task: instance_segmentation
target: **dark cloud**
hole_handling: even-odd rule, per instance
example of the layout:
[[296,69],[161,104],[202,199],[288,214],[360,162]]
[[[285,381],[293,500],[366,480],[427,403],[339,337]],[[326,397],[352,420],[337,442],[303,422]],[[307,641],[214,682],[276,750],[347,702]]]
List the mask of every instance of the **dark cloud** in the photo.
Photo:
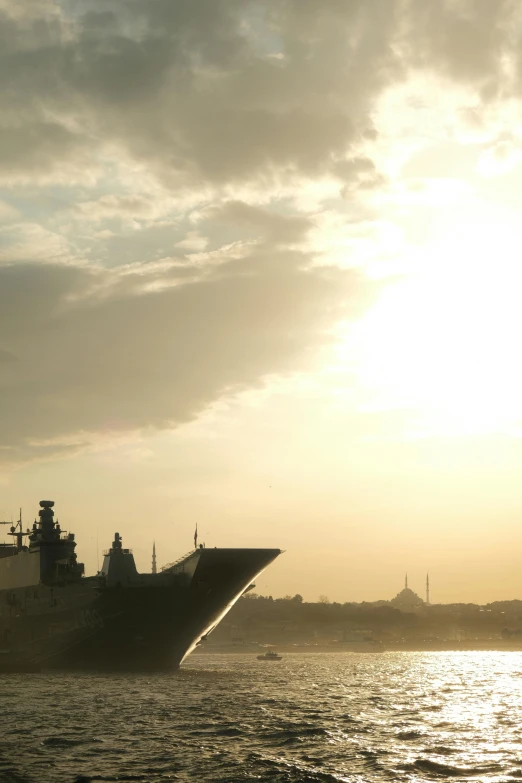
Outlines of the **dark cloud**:
[[229,201],[218,207],[207,209],[205,216],[214,220],[233,224],[237,230],[244,226],[253,230],[254,234],[277,246],[303,242],[312,225],[312,221],[308,217],[295,215],[288,216],[263,208],[250,205],[240,201]]
[[[352,308],[354,277],[343,270],[316,268],[304,249],[313,218],[287,212],[303,181],[335,177],[346,197],[384,182],[366,150],[378,134],[371,121],[377,99],[387,87],[406,78],[412,68],[438,72],[491,96],[503,89],[506,57],[518,56],[513,24],[519,6],[510,0],[269,0],[263,3],[240,0],[33,0],[9,4],[0,2],[0,179],[13,194],[14,209],[5,193],[4,216],[15,224],[3,230],[2,260],[22,262],[0,267],[0,452],[13,460],[70,450],[98,433],[174,425],[187,420],[224,395],[261,383],[268,374],[291,372],[324,342],[333,324]],[[131,265],[117,271],[102,268],[122,261]],[[47,207],[50,216],[44,229],[37,223]],[[191,260],[190,249],[210,248]]]
[[[110,145],[145,163],[169,186],[233,182],[281,174],[315,176],[330,170],[347,172],[342,163],[352,147],[372,133],[371,113],[375,99],[386,86],[404,77],[412,67],[441,71],[453,79],[478,83],[485,92],[501,85],[505,54],[516,54],[517,46],[509,32],[518,7],[512,0],[442,0],[427,4],[411,0],[329,0],[319,3],[306,0],[281,0],[262,4],[229,0],[132,0],[122,3],[88,1],[72,2],[29,4],[28,11],[14,19],[0,11],[0,96],[3,107],[8,107],[0,122],[4,169],[53,169],[60,158],[64,164],[88,150],[94,158]],[[19,151],[22,147],[28,151],[25,160]]]
[[[324,172],[370,124],[366,114],[377,91],[388,84],[397,67],[396,58],[385,40],[394,34],[395,14],[391,6],[373,2],[315,5],[313,27],[305,22],[311,10],[290,2],[262,5],[226,1],[168,2],[149,0],[118,4],[78,3],[73,17],[67,18],[68,4],[63,3],[63,17],[48,13],[16,24],[4,14],[0,26],[8,45],[0,52],[0,97],[12,107],[3,132],[6,164],[12,146],[11,168],[25,165],[16,152],[20,144],[30,149],[23,135],[41,133],[32,143],[29,164],[36,169],[54,166],[58,156],[66,164],[69,154],[83,144],[91,150],[113,144],[155,169],[157,175],[173,183],[238,181],[261,175],[274,176],[279,169],[311,175]],[[378,33],[372,10],[379,6]],[[16,136],[17,128],[23,129],[19,141]],[[64,154],[56,156],[60,145]]]
[[258,248],[241,262],[236,260],[196,282],[149,291],[150,282],[169,284],[168,274],[154,270],[141,276],[141,290],[130,290],[112,272],[76,267],[24,264],[0,267],[0,331],[4,351],[17,356],[14,371],[0,387],[0,408],[3,412],[0,436],[0,455],[9,460],[13,454],[29,456],[47,453],[53,440],[60,449],[67,443],[86,440],[82,433],[124,432],[133,429],[170,427],[190,419],[220,397],[261,383],[265,375],[295,370],[327,340],[332,322],[347,314],[355,283],[354,275],[338,270],[305,269],[308,259],[300,254]]
[[520,8],[515,0],[497,0],[493,4],[487,0],[455,0],[437,3],[421,3],[409,0],[407,13],[404,18],[404,28],[402,40],[410,65],[441,72],[451,79],[474,84],[481,87],[483,97],[493,97],[506,88],[505,69],[505,57],[516,53],[518,48],[517,36],[513,35],[518,20]]
[[9,180],[10,175],[17,174],[34,179],[42,169],[60,174],[60,169],[70,160],[85,154],[84,150],[78,135],[68,130],[61,124],[49,122],[41,122],[18,125],[0,127],[0,176]]
[[16,357],[10,352],[0,348],[0,364],[9,365],[16,361]]

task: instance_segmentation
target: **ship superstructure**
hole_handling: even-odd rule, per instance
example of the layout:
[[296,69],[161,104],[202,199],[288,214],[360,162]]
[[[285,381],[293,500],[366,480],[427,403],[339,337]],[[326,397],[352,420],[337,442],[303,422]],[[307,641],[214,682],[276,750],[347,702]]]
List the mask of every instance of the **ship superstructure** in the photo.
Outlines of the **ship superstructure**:
[[175,668],[194,647],[203,641],[261,571],[280,554],[280,549],[208,549],[201,546],[156,573],[138,573],[131,549],[124,548],[121,536],[116,532],[111,548],[105,552],[102,568],[96,576],[85,577],[83,564],[77,561],[75,535],[64,532],[54,520],[53,501],[40,501],[39,521],[23,532],[21,521],[10,529],[16,544],[0,545],[0,671],[33,668],[129,669],[142,670]]
[[[29,587],[36,584],[79,580],[84,572],[83,564],[77,563],[75,536],[62,531],[59,524],[54,522],[53,501],[40,501],[39,522],[35,520],[32,530],[23,531],[21,517],[16,526],[12,526],[10,532],[16,543],[12,545],[4,544],[0,546],[0,590]],[[23,540],[26,536],[30,544],[24,546]]]

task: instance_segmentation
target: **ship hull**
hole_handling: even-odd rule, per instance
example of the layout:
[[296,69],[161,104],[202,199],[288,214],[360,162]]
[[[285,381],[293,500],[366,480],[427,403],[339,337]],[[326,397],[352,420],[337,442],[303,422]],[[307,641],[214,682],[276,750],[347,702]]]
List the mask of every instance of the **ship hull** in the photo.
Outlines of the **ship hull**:
[[197,644],[201,643],[256,577],[280,552],[276,550],[213,549],[197,552],[189,573],[180,568],[155,575],[144,575],[126,584],[109,584],[96,577],[82,579],[74,584],[39,585],[9,590],[0,590],[0,671],[23,671],[55,668],[108,671],[162,671],[175,669]]

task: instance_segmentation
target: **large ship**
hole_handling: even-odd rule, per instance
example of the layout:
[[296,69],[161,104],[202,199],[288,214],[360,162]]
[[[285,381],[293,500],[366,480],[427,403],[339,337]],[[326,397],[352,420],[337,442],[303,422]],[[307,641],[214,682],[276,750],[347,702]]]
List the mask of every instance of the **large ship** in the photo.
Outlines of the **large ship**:
[[175,669],[196,646],[203,642],[239,597],[252,585],[253,581],[280,553],[279,549],[206,548],[202,544],[177,561],[156,572],[155,562],[151,573],[138,573],[132,551],[123,547],[122,537],[116,532],[111,548],[105,553],[102,567],[96,576],[85,577],[83,564],[77,561],[75,535],[62,530],[54,518],[53,501],[43,500],[40,504],[39,517],[31,529],[23,530],[21,520],[9,530],[14,543],[0,545],[0,671],[25,671],[48,669],[134,670],[138,671]]

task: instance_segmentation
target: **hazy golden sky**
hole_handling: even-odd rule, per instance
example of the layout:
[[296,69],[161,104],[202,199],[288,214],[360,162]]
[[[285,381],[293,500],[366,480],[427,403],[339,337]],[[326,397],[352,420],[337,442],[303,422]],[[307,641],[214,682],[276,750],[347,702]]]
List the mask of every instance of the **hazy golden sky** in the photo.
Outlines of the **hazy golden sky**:
[[300,592],[309,600],[373,600],[394,596],[408,570],[410,586],[421,593],[429,569],[432,601],[488,601],[522,596],[522,5],[512,0],[74,0],[0,0],[0,517],[10,518],[21,504],[29,524],[42,497],[54,498],[62,526],[75,531],[89,573],[96,569],[96,539],[103,550],[118,529],[143,570],[149,570],[153,538],[162,564],[190,549],[195,522],[207,546],[281,546],[287,553],[261,577],[257,590],[274,596]]

